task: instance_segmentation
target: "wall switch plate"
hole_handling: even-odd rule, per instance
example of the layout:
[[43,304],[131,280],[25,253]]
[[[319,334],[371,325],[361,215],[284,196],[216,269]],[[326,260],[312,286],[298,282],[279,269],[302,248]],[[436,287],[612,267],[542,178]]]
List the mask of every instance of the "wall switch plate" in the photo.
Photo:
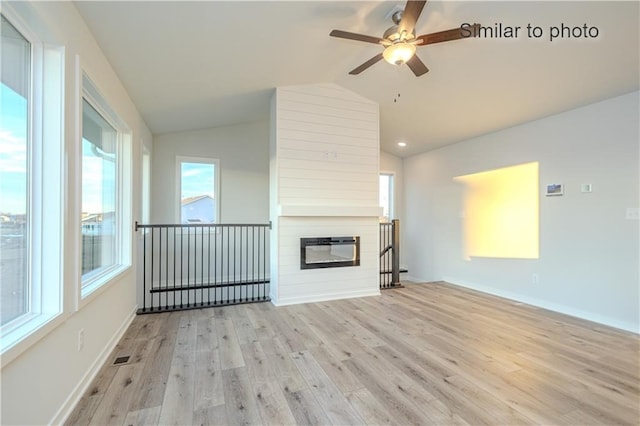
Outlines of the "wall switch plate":
[[539,275],[537,273],[533,273],[531,278],[532,284],[539,284]]
[[592,191],[592,184],[588,183],[583,183],[585,184],[581,184],[581,192],[584,193],[591,193]]
[[626,213],[626,219],[631,220],[640,220],[640,208],[627,208]]

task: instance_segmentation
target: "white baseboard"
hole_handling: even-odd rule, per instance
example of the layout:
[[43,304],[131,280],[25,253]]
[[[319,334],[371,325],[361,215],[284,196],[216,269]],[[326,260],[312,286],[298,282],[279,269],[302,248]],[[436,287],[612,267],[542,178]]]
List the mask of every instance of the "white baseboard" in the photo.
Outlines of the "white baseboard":
[[105,346],[99,355],[68,397],[49,423],[50,424],[64,424],[97,375],[111,353],[126,331],[136,315],[137,305],[133,310],[125,319],[117,331]]
[[423,283],[428,281],[415,277],[404,273],[400,275],[401,281],[409,281],[417,283]]
[[450,277],[443,277],[443,281],[455,285],[489,294],[552,311],[619,329],[637,334],[640,332],[638,325],[599,314],[578,309],[568,306],[551,302],[544,300],[502,290],[471,282]]
[[373,296],[380,295],[380,291],[377,287],[375,290],[370,289],[336,293],[316,294],[285,298],[281,298],[278,300],[272,298],[271,302],[276,306],[283,306],[296,304],[320,302],[334,300],[353,298]]

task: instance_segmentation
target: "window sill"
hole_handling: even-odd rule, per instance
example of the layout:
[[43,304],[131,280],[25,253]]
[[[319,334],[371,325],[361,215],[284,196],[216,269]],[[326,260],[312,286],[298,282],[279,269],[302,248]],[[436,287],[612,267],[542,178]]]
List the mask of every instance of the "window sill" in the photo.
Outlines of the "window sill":
[[130,265],[116,265],[103,272],[90,280],[88,284],[83,284],[81,291],[81,297],[79,303],[78,310],[82,309],[82,308],[96,298],[114,284],[119,281],[132,269]]
[[46,336],[65,321],[69,314],[59,313],[54,313],[32,314],[31,318],[23,320],[21,324],[17,326],[7,333],[3,333],[1,337],[1,346],[0,369],[3,369],[41,339]]

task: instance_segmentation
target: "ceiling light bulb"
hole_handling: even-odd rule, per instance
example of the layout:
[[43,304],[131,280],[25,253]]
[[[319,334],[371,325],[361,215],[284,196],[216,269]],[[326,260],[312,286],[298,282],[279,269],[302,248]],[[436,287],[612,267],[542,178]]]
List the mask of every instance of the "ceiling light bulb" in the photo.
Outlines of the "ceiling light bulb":
[[405,147],[407,146],[406,142],[399,142],[396,144],[400,147]]
[[383,52],[383,56],[386,61],[391,64],[397,65],[401,65],[407,62],[412,58],[416,51],[416,46],[411,43],[406,43],[401,42],[390,45]]

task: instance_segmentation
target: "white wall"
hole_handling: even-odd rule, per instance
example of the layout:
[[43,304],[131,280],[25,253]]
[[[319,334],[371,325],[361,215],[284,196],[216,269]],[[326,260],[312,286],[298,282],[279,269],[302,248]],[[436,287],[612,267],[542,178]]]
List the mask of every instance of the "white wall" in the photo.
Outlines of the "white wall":
[[176,192],[176,156],[208,157],[220,160],[220,223],[267,223],[269,219],[269,123],[265,121],[200,130],[156,135],[153,140],[152,178],[152,202],[151,219],[153,223],[180,223],[176,216],[178,199]]
[[[626,219],[626,209],[639,207],[639,95],[635,92],[629,94],[466,141],[404,160],[406,209],[405,234],[404,260],[408,263],[410,275],[424,281],[443,280],[637,332],[639,328],[639,221]],[[464,259],[462,243],[462,189],[452,179],[457,176],[538,160],[540,167],[540,256],[537,260],[485,258]],[[545,197],[541,190],[548,183],[564,183],[565,195],[561,197]],[[593,193],[580,193],[581,183],[592,183]],[[532,284],[532,274],[539,274],[539,284]]]
[[[68,218],[64,232],[65,238],[64,261],[64,313],[55,319],[25,345],[19,345],[10,362],[4,356],[1,374],[1,424],[39,424],[60,423],[68,414],[130,321],[136,308],[135,289],[135,254],[133,261],[134,267],[91,297],[74,312],[77,285],[78,248],[76,242],[80,226]],[[75,183],[80,177],[80,169],[74,168],[78,144],[76,137],[77,114],[76,107],[76,80],[82,76],[76,74],[76,55],[80,55],[82,65],[111,106],[132,130],[133,150],[133,219],[139,219],[141,194],[140,189],[141,142],[150,145],[151,135],[122,85],[71,2],[59,2],[15,3],[3,2],[3,8],[11,7],[24,17],[45,43],[65,47],[64,113],[65,121],[64,131],[67,171],[67,182],[65,188],[66,212],[80,211],[80,200],[76,198]],[[85,344],[83,351],[77,351],[78,333],[81,328],[85,330]]]
[[[278,305],[378,294],[379,265],[378,218],[381,210],[378,205],[379,142],[379,118],[378,105],[337,85],[330,84],[278,87],[272,101],[270,163],[271,220],[273,224],[271,239],[271,300]],[[300,270],[300,237],[348,236],[360,235],[361,265],[352,267]]]

